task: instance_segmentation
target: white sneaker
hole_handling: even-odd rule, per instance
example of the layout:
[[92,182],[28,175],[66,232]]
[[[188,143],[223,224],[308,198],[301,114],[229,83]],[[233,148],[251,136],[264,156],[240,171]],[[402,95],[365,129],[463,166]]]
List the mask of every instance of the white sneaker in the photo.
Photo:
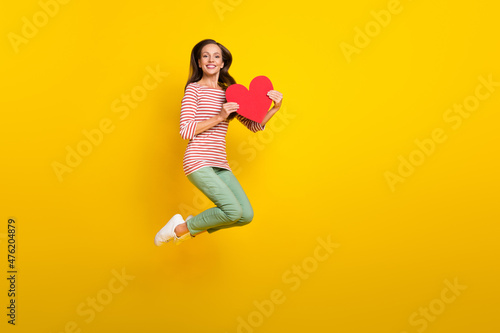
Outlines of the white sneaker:
[[162,229],[157,233],[155,237],[154,242],[156,246],[160,246],[164,243],[167,243],[177,237],[174,230],[175,230],[176,226],[185,222],[180,214],[177,214],[172,217]]
[[[191,239],[192,237],[189,231],[188,232],[180,237],[175,236],[174,239],[174,244],[178,245],[186,240]],[[186,222],[193,217],[193,215],[189,215],[186,219]]]

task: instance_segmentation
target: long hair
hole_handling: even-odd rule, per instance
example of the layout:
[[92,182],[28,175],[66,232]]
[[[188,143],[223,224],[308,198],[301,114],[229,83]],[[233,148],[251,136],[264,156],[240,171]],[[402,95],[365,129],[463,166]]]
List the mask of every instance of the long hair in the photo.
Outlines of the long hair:
[[[219,46],[222,52],[222,59],[225,66],[219,71],[218,83],[221,88],[225,91],[229,85],[236,84],[235,80],[229,73],[229,69],[232,63],[232,56],[229,50],[221,44],[212,39],[204,39],[195,45],[192,50],[190,58],[190,67],[189,78],[186,84],[184,89],[186,89],[189,84],[198,81],[203,77],[203,73],[202,69],[198,67],[198,60],[201,59],[201,51],[205,45],[210,44],[214,44]],[[233,119],[237,114],[235,111],[228,116],[229,117],[225,120],[229,121]]]

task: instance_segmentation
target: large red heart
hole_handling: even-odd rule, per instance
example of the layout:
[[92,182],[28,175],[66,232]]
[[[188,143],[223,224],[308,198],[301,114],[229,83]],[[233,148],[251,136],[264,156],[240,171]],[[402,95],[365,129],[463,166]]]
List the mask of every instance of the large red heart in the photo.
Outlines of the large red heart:
[[261,123],[269,110],[272,101],[266,94],[271,90],[273,90],[273,86],[269,78],[265,76],[257,76],[250,82],[249,90],[244,86],[240,84],[234,84],[229,86],[226,90],[226,98],[227,102],[236,102],[239,106],[237,113],[247,118],[255,121]]

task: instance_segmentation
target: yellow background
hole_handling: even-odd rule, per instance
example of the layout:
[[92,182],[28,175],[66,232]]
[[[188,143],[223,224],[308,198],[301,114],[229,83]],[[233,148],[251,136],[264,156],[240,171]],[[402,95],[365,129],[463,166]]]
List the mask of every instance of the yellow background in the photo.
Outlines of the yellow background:
[[[57,12],[15,51],[8,34],[21,35],[24,23],[42,10],[37,0],[6,2],[1,9],[1,182],[2,332],[226,332],[396,332],[494,332],[499,330],[499,161],[498,157],[500,86],[455,130],[443,117],[447,109],[473,95],[481,77],[500,82],[498,5],[491,1],[402,1],[387,26],[371,31],[370,43],[348,58],[341,51],[342,42],[355,46],[356,28],[376,27],[372,11],[388,10],[388,1],[358,1],[354,2],[234,0],[206,1],[72,1],[60,5]],[[253,205],[256,217],[248,227],[203,235],[179,246],[154,247],[153,237],[175,213],[196,214],[212,206],[182,173],[182,159],[186,143],[179,136],[179,114],[192,46],[204,38],[212,38],[226,46],[233,54],[232,76],[246,87],[254,76],[267,75],[284,97],[282,110],[270,120],[267,136],[252,133],[234,121],[227,136],[228,158]],[[400,155],[407,159],[417,148],[415,141],[428,139],[435,128],[441,128],[448,138],[392,191],[384,173],[397,173]],[[6,233],[9,216],[17,220],[17,326],[7,325]],[[97,129],[102,119],[110,119],[114,128],[60,182],[52,167],[53,162],[65,163],[67,145],[75,149],[85,138],[83,131]],[[124,119],[112,109],[112,102],[141,85],[150,67],[168,73]],[[324,261],[317,261],[318,237],[340,245]],[[450,304],[441,302],[443,293],[451,297],[445,281],[467,286]],[[92,318],[79,312],[96,296],[106,303]],[[256,304],[269,304],[272,291],[281,292],[283,302],[259,314]],[[424,323],[415,314],[431,305],[438,314]],[[130,278],[117,293],[109,293],[121,286],[112,273],[124,271]],[[309,269],[308,275],[292,273],[295,265]],[[242,320],[255,325],[243,328]]]

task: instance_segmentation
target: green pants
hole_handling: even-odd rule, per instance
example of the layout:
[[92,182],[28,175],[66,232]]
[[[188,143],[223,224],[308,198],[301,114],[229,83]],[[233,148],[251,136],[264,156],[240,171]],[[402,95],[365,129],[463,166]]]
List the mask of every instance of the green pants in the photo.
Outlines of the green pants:
[[215,167],[204,167],[186,176],[189,180],[193,184],[213,202],[217,206],[208,209],[197,215],[187,221],[187,228],[193,236],[205,230],[210,233],[223,229],[232,227],[243,226],[251,222],[253,218],[253,210],[249,200],[239,182],[231,171],[223,168]]

